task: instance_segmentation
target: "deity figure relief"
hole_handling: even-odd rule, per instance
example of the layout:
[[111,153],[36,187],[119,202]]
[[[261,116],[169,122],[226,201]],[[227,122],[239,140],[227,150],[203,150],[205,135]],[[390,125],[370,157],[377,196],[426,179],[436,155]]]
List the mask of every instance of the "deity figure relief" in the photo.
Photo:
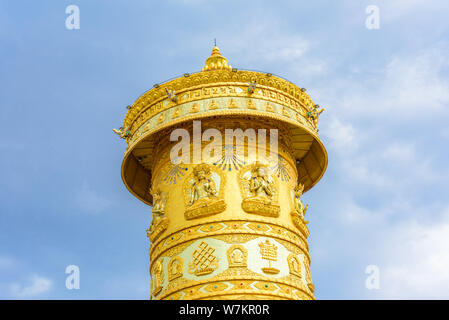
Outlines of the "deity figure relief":
[[222,197],[222,192],[223,177],[216,172],[212,170],[210,165],[203,163],[196,166],[193,170],[193,175],[190,179],[186,179],[185,185],[186,207],[185,215],[186,219],[194,219],[219,213],[225,210],[226,205]]
[[303,234],[307,238],[309,234],[309,231],[307,227],[308,221],[305,220],[305,215],[308,208],[308,204],[304,205],[301,199],[304,189],[304,184],[299,183],[293,191],[292,189],[293,209],[290,215],[294,224]]
[[289,256],[287,258],[290,274],[294,275],[300,278],[302,277],[301,274],[301,270],[302,266],[301,263],[296,255],[292,254],[289,254]]
[[161,292],[164,279],[163,268],[161,260],[157,260],[154,265],[151,279],[153,284],[152,289],[153,287],[152,295],[155,296],[159,294]]
[[217,192],[214,181],[209,178],[210,170],[208,166],[204,164],[201,164],[194,168],[195,183],[192,186],[192,191],[189,205],[193,205],[196,201],[207,198],[216,198]]
[[168,264],[168,277],[169,281],[171,281],[182,276],[183,272],[182,270],[183,268],[183,261],[181,257],[176,256],[171,259]]
[[304,187],[304,185],[302,184],[298,184],[294,191],[295,205],[295,210],[300,216],[303,221],[304,221],[307,225],[308,221],[305,221],[305,214],[308,208],[308,204],[304,205],[302,202],[301,198],[303,193]]
[[152,221],[150,227],[147,231],[147,234],[150,240],[151,241],[155,241],[162,233],[168,226],[168,220],[165,215],[165,209],[167,198],[166,193],[159,190],[159,189],[155,190],[152,188],[148,191],[151,193],[153,200],[152,217]]
[[265,216],[275,217],[279,217],[280,208],[277,202],[277,189],[274,176],[270,172],[266,165],[256,162],[245,169],[241,169],[240,184],[244,198],[242,204],[243,210],[249,213],[257,214]]
[[253,168],[252,173],[252,178],[250,181],[249,191],[256,197],[260,197],[264,198],[271,199],[273,195],[273,191],[272,186],[273,182],[269,180],[269,179],[264,167],[258,165]]

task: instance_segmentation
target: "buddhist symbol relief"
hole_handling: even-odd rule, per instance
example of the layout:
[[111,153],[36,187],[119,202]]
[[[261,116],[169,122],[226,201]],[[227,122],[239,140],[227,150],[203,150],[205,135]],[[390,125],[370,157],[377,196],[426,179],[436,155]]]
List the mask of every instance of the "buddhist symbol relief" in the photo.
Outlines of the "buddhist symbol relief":
[[203,163],[194,167],[192,175],[186,179],[184,187],[185,200],[186,206],[185,217],[187,220],[199,218],[216,214],[222,212],[227,208],[223,198],[224,176],[218,172],[213,170],[211,166]]
[[246,267],[247,265],[248,252],[243,245],[233,245],[227,250],[227,254],[228,262],[230,268],[235,267]]
[[192,261],[189,265],[188,273],[198,276],[207,275],[215,271],[218,267],[218,258],[214,255],[215,249],[209,245],[205,242],[201,242],[198,247],[198,248],[193,251],[192,257]]
[[263,266],[262,271],[267,274],[278,274],[279,270],[271,266],[271,262],[273,261],[277,261],[277,251],[278,249],[276,245],[272,243],[268,240],[268,239],[263,242],[259,242],[260,252],[261,256],[263,260],[267,260],[268,262],[268,267],[264,267]]
[[258,162],[250,165],[241,170],[240,179],[240,184],[243,197],[242,207],[245,212],[255,214],[272,217],[279,217],[280,208],[278,204],[278,199],[277,182],[267,166]]

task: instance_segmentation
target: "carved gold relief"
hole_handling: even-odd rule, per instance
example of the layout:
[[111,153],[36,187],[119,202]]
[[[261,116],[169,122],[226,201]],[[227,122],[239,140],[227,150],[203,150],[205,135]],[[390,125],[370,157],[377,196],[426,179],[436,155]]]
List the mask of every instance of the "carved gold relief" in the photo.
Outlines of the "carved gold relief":
[[304,235],[307,238],[309,234],[309,231],[307,227],[308,221],[305,220],[305,216],[308,206],[303,204],[301,199],[302,193],[304,189],[304,184],[298,184],[292,192],[292,196],[294,205],[294,210],[290,213],[293,223]]
[[167,201],[168,195],[164,192],[163,192],[158,189],[156,190],[150,189],[150,193],[152,194],[153,200],[153,205],[152,212],[153,218],[150,227],[147,231],[147,235],[151,242],[155,241],[168,227],[168,219],[165,215],[165,206]]
[[299,259],[296,255],[290,253],[287,259],[290,274],[294,275],[300,278],[301,278],[301,263]]
[[171,259],[168,264],[168,280],[171,281],[177,278],[182,277],[183,273],[183,259],[180,257],[176,256]]
[[250,99],[248,100],[247,101],[247,108],[249,109],[253,109],[253,110],[257,109],[256,104]]
[[239,107],[237,103],[236,103],[234,99],[230,99],[229,102],[228,108],[230,109],[234,109]]
[[203,163],[196,166],[193,170],[193,174],[185,182],[185,195],[186,205],[185,218],[189,220],[217,214],[224,211],[227,208],[223,198],[224,176],[218,172],[213,170],[211,166]]
[[218,109],[218,105],[216,101],[215,100],[211,100],[210,104],[209,105],[209,110],[213,110]]
[[270,174],[266,165],[257,162],[241,170],[240,183],[244,199],[243,198],[242,205],[243,210],[249,213],[272,217],[279,217],[280,208],[277,202],[277,188],[275,179],[272,174]]
[[198,103],[194,103],[191,108],[190,111],[190,113],[195,113],[199,112],[199,107]]
[[161,260],[157,260],[155,264],[153,266],[153,270],[151,274],[152,288],[153,288],[152,293],[153,296],[157,296],[161,291],[163,287],[162,286],[164,279],[163,268]]
[[274,112],[274,110],[272,106],[268,101],[265,105],[266,111],[270,112]]
[[214,255],[215,249],[210,246],[204,241],[199,244],[197,249],[193,252],[192,257],[192,261],[189,265],[188,272],[197,276],[200,276],[210,274],[218,268],[218,258]]
[[264,242],[259,243],[261,258],[268,261],[269,266],[261,269],[263,272],[269,274],[275,274],[279,273],[279,270],[275,268],[271,267],[271,261],[277,261],[277,247],[274,243],[273,245],[268,239]]
[[181,110],[179,107],[175,109],[173,113],[172,118],[174,119],[179,117],[181,112]]
[[233,245],[227,250],[227,254],[228,262],[230,268],[235,267],[246,267],[247,265],[247,261],[248,253],[244,246],[240,245]]

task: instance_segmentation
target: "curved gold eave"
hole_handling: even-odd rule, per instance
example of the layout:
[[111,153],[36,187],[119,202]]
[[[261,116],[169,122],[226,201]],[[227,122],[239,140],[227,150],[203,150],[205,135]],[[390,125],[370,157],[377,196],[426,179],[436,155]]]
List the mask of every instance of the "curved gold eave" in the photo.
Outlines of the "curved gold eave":
[[157,133],[172,126],[194,120],[214,117],[219,116],[256,116],[259,118],[272,119],[289,124],[292,131],[292,140],[294,155],[296,156],[300,150],[295,147],[295,141],[299,143],[305,141],[301,138],[312,138],[309,150],[300,159],[300,164],[297,166],[299,181],[305,185],[304,192],[312,188],[322,177],[327,168],[328,158],[327,152],[318,135],[312,130],[300,123],[289,118],[276,115],[266,112],[243,109],[241,110],[220,110],[219,114],[211,113],[207,113],[203,114],[199,113],[168,122],[145,133],[137,139],[125,153],[121,168],[121,174],[124,184],[131,193],[146,204],[152,205],[152,197],[148,192],[148,188],[151,182],[151,171],[142,166],[132,152],[139,148],[146,141]]

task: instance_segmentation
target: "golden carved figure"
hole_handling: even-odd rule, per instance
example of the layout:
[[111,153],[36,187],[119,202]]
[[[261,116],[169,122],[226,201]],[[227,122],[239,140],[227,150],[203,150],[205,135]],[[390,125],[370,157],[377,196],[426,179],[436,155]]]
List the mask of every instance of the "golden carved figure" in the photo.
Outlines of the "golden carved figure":
[[298,257],[297,256],[293,254],[289,254],[289,255],[287,258],[289,269],[290,274],[294,275],[300,278],[301,278],[301,264]]
[[171,90],[169,91],[166,87],[165,90],[168,97],[170,100],[171,101],[176,103],[178,99],[177,95],[175,94],[175,90]]
[[214,100],[213,99],[210,103],[209,108],[209,110],[213,110],[218,109],[218,105],[216,101]]
[[114,133],[116,133],[120,138],[124,139],[128,137],[131,133],[131,131],[130,131],[126,128],[120,127],[118,131],[117,129],[112,129]]
[[179,117],[181,112],[181,110],[178,106],[178,109],[177,107],[173,113],[172,118],[174,119]]
[[274,184],[274,179],[272,175],[267,172],[268,168],[260,163],[257,162],[251,165],[251,170],[244,175],[241,184],[246,185],[242,190],[247,190],[245,197],[242,203],[243,210],[250,213],[273,217],[279,216],[280,209],[278,204],[273,200],[276,192]]
[[165,192],[161,192],[160,190],[156,190],[156,191],[151,188],[149,192],[152,194],[153,200],[152,217],[153,215],[152,221],[150,227],[147,231],[148,236],[151,241],[155,241],[163,232],[168,226],[168,219],[165,215],[165,207],[167,200],[167,196]]
[[306,115],[313,123],[316,129],[316,127],[317,127],[320,114],[326,109],[323,109],[325,108],[317,109],[321,107],[318,105],[314,105],[306,114]]
[[304,205],[302,202],[301,198],[303,193],[304,187],[304,185],[300,183],[301,184],[298,184],[294,191],[295,197],[295,210],[300,216],[303,221],[304,221],[307,225],[308,221],[305,221],[305,215],[308,208],[308,204]]
[[273,182],[269,180],[268,175],[265,168],[258,163],[256,163],[252,170],[252,178],[250,181],[250,186],[249,190],[253,195],[254,197],[271,199],[273,195],[273,191],[272,186]]
[[309,223],[305,219],[305,215],[308,208],[308,204],[304,205],[301,199],[303,192],[304,188],[303,184],[299,183],[295,188],[293,192],[294,208],[291,213],[291,217],[294,225],[301,231],[306,238],[308,237],[309,233],[307,226],[305,226]]
[[250,99],[248,100],[247,101],[247,108],[250,109],[256,110],[257,108],[255,103]]
[[189,184],[187,188],[188,196],[189,199],[185,215],[187,219],[194,219],[219,213],[225,210],[226,206],[224,200],[218,198],[218,191],[214,180],[212,179],[210,165],[203,163],[196,166],[193,170],[193,174],[194,176],[192,180],[188,182]]
[[215,198],[217,194],[217,190],[216,190],[214,181],[209,178],[210,172],[209,166],[206,164],[201,164],[194,168],[195,180],[196,180],[192,187],[193,191],[190,201],[190,205],[192,205],[196,202],[202,199],[207,198]]
[[230,109],[234,109],[239,107],[237,103],[236,103],[234,99],[230,99],[228,107]]
[[153,287],[152,294],[153,296],[157,296],[161,291],[163,287],[162,285],[163,285],[164,278],[162,262],[159,260],[157,260],[153,267],[152,278],[151,277],[152,283],[152,289]]
[[199,112],[199,107],[198,103],[194,103],[191,108],[190,111],[190,113],[195,113]]
[[181,257],[174,257],[169,261],[168,265],[167,270],[168,268],[168,277],[169,281],[171,281],[177,278],[182,277],[183,273],[183,261]]
[[271,104],[267,102],[265,105],[266,111],[270,112],[274,112],[274,110]]

